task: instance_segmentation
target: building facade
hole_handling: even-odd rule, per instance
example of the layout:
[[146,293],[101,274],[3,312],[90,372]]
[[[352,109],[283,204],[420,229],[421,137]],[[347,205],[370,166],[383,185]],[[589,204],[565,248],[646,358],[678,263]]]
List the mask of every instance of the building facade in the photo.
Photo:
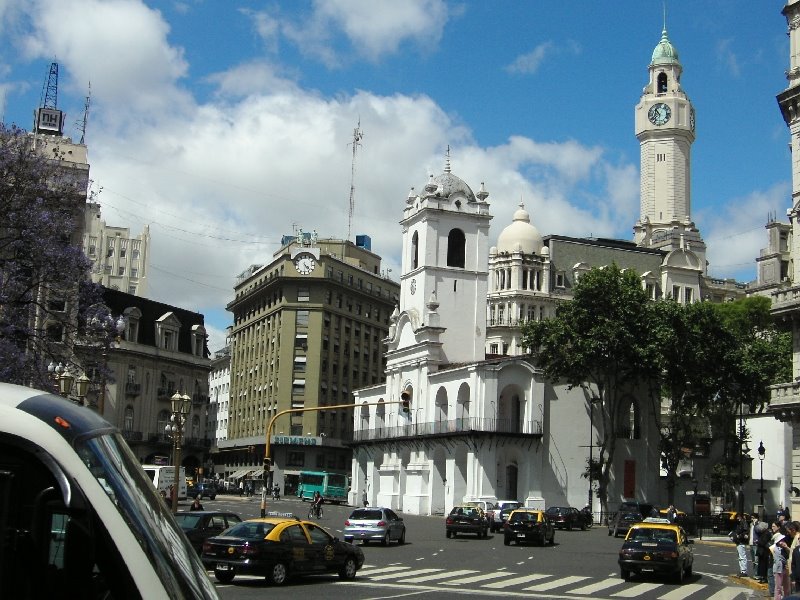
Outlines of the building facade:
[[276,417],[270,435],[270,454],[273,466],[273,479],[287,494],[296,491],[299,473],[304,470],[349,473],[350,469],[353,409],[336,407],[352,403],[352,389],[381,382],[384,376],[382,341],[387,334],[390,314],[398,299],[398,285],[382,275],[380,257],[371,251],[368,237],[358,235],[359,245],[344,240],[324,239],[301,231],[299,235],[287,236],[269,264],[251,266],[238,277],[234,298],[226,307],[232,312],[229,422],[226,440],[218,440],[217,473],[225,473],[227,479],[251,481],[254,489],[260,489],[268,425]]
[[91,280],[108,288],[120,290],[130,294],[145,297],[147,293],[147,279],[150,237],[149,226],[145,225],[142,234],[132,237],[129,228],[110,226],[101,217],[101,208],[98,203],[90,202],[85,205],[85,229],[82,240],[84,253],[92,261]]

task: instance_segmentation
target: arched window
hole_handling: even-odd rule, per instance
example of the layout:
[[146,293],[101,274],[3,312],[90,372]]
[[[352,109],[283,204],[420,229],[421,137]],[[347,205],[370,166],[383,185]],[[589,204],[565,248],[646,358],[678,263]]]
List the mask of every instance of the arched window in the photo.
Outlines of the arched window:
[[412,236],[411,249],[411,268],[415,270],[418,266],[418,245],[419,239],[418,232],[415,230]]
[[640,439],[641,435],[639,408],[635,398],[628,398],[622,402],[616,429],[616,437],[624,439]]
[[129,405],[125,408],[123,424],[123,431],[132,431],[133,429],[134,411],[133,407]]
[[657,80],[657,93],[667,93],[667,75],[664,73],[659,73]]
[[460,229],[454,229],[449,232],[448,237],[447,260],[447,266],[463,268],[465,267],[465,252],[466,248],[465,235]]
[[163,410],[158,413],[157,420],[157,428],[156,430],[159,435],[164,435],[166,426],[170,423],[170,412],[166,410]]

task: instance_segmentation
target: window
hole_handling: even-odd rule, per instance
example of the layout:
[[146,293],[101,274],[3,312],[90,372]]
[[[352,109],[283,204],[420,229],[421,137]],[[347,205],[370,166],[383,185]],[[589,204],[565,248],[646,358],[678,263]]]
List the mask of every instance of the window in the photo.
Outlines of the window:
[[684,302],[687,304],[691,304],[693,301],[693,289],[689,287],[687,287],[684,291]]
[[294,371],[302,373],[306,371],[307,358],[303,356],[299,356],[294,358]]
[[305,383],[306,383],[305,379],[294,379],[292,386],[292,395],[305,395]]
[[133,407],[127,406],[124,413],[123,427],[124,431],[132,431],[133,429],[134,412]]
[[300,302],[308,302],[310,299],[310,293],[308,287],[299,287],[297,293],[297,300]]
[[118,268],[118,276],[124,276],[125,274],[125,267],[121,267],[123,266],[119,267]]
[[89,256],[94,256],[96,253],[96,246],[94,245],[90,245],[88,249],[88,252]]
[[411,265],[412,269],[416,269],[418,266],[418,244],[419,240],[417,231],[415,231],[412,236],[411,251]]
[[564,288],[565,286],[565,273],[562,271],[556,273],[556,287],[559,288]]
[[132,259],[134,260],[138,260],[140,255],[140,251],[138,249],[134,249],[133,251],[132,249]]
[[490,344],[490,354],[496,355],[497,353],[498,355],[499,345],[495,343],[494,344]]
[[[287,459],[287,466],[299,467],[303,467],[305,464],[305,454],[302,452],[288,452]],[[292,429],[297,428],[293,424]],[[300,429],[302,435],[302,426]],[[294,430],[292,433],[294,434]]]
[[447,260],[447,266],[462,268],[465,268],[465,260],[466,242],[464,233],[459,229],[452,229],[448,235]]
[[134,278],[138,277],[138,268],[131,268],[130,274],[132,278]]
[[48,301],[48,310],[58,312],[64,312],[66,308],[66,303],[64,297],[55,296],[51,296]]
[[304,350],[308,350],[308,338],[307,334],[298,334],[295,338],[295,347]]
[[62,342],[64,335],[64,330],[63,325],[57,323],[53,323],[55,324],[48,325],[46,329],[46,333],[48,341],[55,342]]
[[307,327],[308,325],[310,312],[307,310],[298,310],[296,313],[296,327]]
[[657,93],[662,94],[667,92],[667,77],[666,73],[659,73],[657,80]]

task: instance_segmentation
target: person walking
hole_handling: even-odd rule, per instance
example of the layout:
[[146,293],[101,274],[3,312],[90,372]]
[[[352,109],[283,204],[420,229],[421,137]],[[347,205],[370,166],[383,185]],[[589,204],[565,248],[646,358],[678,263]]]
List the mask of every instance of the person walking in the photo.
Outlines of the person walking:
[[754,579],[758,579],[758,554],[757,550],[758,546],[758,534],[757,529],[759,521],[757,514],[753,514],[751,518],[749,533],[750,554],[750,558],[752,566],[752,573],[751,577]]
[[667,510],[666,515],[670,523],[675,523],[675,522],[677,518],[677,511],[674,506],[675,505],[670,504]]
[[363,506],[366,507],[368,506],[368,497],[366,489],[364,489],[362,494],[362,498]]
[[738,558],[739,574],[740,577],[748,577],[748,562],[747,558],[749,542],[749,535],[750,529],[744,515],[740,514],[737,519],[737,523],[734,529],[731,533],[731,539],[736,545]]
[[771,556],[769,550],[771,543],[771,538],[773,534],[768,524],[762,521],[756,526],[757,538],[757,546],[756,550],[758,559],[757,581],[760,583],[768,583],[769,577],[769,573],[771,570]]
[[786,524],[786,536],[788,545],[788,555],[784,577],[784,597],[791,595],[795,591],[800,591],[800,586],[798,586],[798,576],[800,576],[800,545],[800,523],[789,521]]

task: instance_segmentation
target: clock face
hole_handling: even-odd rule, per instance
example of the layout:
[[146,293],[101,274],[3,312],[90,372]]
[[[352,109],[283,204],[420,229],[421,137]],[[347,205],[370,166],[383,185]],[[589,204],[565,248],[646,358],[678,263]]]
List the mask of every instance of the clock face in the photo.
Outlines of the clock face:
[[690,112],[690,127],[693,132],[695,131],[696,120],[695,116],[695,112],[693,108],[692,108]]
[[314,270],[316,263],[314,256],[309,254],[301,254],[295,257],[294,262],[297,272],[304,275],[310,274]]
[[671,110],[669,106],[663,103],[656,103],[648,110],[648,117],[651,123],[658,126],[663,125],[668,122],[671,116]]

